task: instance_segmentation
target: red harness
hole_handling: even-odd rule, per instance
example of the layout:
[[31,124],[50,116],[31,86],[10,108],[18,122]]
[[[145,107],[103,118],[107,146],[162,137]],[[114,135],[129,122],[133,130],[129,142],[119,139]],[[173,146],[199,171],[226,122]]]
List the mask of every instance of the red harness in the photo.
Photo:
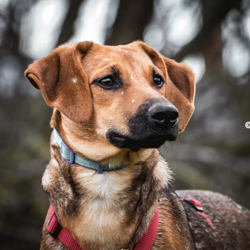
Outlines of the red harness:
[[[50,220],[48,226],[48,231],[53,238],[57,239],[69,249],[72,250],[83,250],[76,241],[68,230],[60,225],[56,216],[53,206],[50,206],[49,214]],[[152,247],[154,243],[157,233],[158,229],[159,213],[158,206],[156,210],[156,211],[147,231],[142,238],[135,248],[135,250],[150,250]]]
[[210,225],[212,229],[215,229],[213,223],[211,221],[204,212],[200,202],[198,200],[194,199],[185,199],[181,198],[181,200],[187,202],[193,206],[199,214],[203,216],[206,220],[209,225]]
[[[57,239],[69,249],[72,250],[83,250],[79,245],[72,235],[67,229],[62,227],[58,221],[53,207],[51,204],[50,208],[49,213],[50,220],[48,226],[48,231],[50,235],[56,239]],[[158,228],[159,216],[159,212],[158,207],[157,207],[156,211],[147,231],[137,245],[134,250],[150,250],[152,247],[154,243],[157,234]],[[204,217],[209,225],[214,229],[214,227],[211,221],[210,220],[203,211],[203,210],[199,201],[194,199],[185,199],[181,198],[181,200],[187,202],[193,206],[196,209],[198,213]]]

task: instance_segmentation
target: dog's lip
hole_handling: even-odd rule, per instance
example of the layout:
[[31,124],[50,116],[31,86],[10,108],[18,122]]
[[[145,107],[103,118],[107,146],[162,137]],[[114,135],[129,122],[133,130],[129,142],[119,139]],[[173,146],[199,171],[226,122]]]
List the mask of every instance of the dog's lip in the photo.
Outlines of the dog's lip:
[[127,138],[125,136],[116,134],[114,135],[110,135],[110,138],[114,140],[123,142],[127,140]]
[[159,147],[167,141],[172,141],[176,140],[178,134],[174,133],[166,133],[166,134],[150,136],[145,138],[134,138],[131,136],[124,135],[114,130],[109,130],[106,135],[108,141],[113,145],[120,148],[131,148],[129,149],[136,148],[157,148]]

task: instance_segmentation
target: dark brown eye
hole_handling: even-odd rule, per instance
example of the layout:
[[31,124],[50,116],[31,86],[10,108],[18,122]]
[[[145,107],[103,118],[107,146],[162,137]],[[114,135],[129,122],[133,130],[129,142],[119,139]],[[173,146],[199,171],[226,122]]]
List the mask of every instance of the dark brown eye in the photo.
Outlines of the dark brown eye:
[[111,87],[115,84],[113,80],[110,78],[105,78],[100,81],[99,82],[102,86],[107,87]]
[[156,75],[155,75],[153,80],[154,82],[154,86],[158,89],[162,88],[162,87],[164,84],[164,80],[162,76],[158,74]]
[[98,85],[103,88],[109,90],[114,88],[116,84],[116,83],[113,78],[114,77],[106,77],[104,78],[103,78],[97,81]]
[[94,84],[106,90],[109,90],[114,91],[118,89],[122,86],[122,83],[119,77],[117,77],[111,74],[104,76],[93,81],[92,84]]

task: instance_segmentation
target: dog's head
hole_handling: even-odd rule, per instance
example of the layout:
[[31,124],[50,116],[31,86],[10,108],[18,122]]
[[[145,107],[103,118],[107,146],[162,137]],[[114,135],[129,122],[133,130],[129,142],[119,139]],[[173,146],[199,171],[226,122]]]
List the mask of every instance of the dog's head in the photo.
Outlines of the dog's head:
[[31,64],[25,73],[32,85],[40,90],[47,104],[61,114],[57,122],[52,122],[52,127],[58,127],[61,122],[59,130],[67,130],[68,136],[65,140],[73,148],[71,137],[81,139],[97,145],[102,148],[120,150],[124,148],[135,150],[142,148],[156,148],[162,145],[166,140],[175,140],[178,133],[184,130],[194,110],[194,95],[195,91],[194,80],[194,75],[191,69],[185,65],[166,58],[157,53],[154,49],[141,42],[136,42],[122,46],[102,46],[89,42],[83,42],[76,45],[63,45],[54,50],[50,55]]

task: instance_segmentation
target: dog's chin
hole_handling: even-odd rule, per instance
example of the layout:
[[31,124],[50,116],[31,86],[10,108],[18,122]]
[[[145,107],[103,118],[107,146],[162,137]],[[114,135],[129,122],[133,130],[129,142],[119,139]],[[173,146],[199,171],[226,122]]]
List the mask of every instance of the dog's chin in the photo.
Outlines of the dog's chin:
[[158,148],[163,145],[166,141],[172,141],[176,140],[178,132],[178,129],[176,132],[176,129],[169,132],[161,135],[157,134],[153,134],[148,136],[138,135],[133,136],[133,135],[126,136],[121,134],[114,130],[110,129],[106,134],[106,137],[109,142],[116,147],[121,148],[127,148],[132,150],[133,151],[137,151],[141,148]]

